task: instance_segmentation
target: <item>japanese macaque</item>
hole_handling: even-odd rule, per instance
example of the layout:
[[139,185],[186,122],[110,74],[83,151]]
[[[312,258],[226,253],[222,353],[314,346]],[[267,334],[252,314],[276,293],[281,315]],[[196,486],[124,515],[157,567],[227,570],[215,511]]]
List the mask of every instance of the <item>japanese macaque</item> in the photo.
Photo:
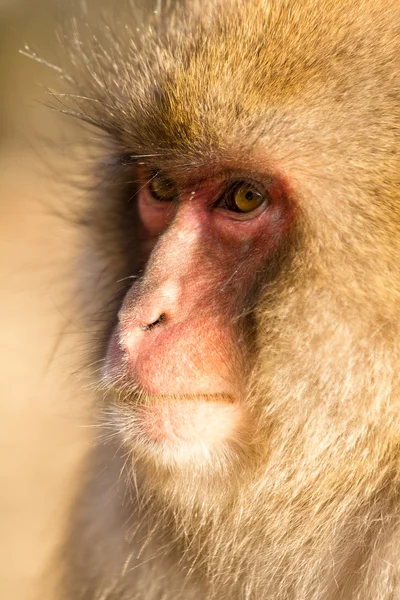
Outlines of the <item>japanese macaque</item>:
[[102,131],[103,155],[83,221],[87,224],[87,250],[80,270],[93,318],[105,324],[97,354],[102,366],[96,380],[105,430],[90,461],[65,544],[59,598],[73,600],[400,600],[400,3],[385,0],[204,0],[162,11],[136,33],[137,22],[90,44],[75,43],[73,76],[75,88],[64,109]]

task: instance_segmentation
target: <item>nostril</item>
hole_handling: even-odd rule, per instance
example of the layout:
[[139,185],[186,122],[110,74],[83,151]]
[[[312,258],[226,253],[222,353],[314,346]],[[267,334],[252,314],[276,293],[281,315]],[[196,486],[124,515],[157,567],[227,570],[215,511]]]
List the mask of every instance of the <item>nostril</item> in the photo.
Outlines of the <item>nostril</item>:
[[149,331],[155,327],[160,324],[164,321],[166,317],[165,313],[162,313],[156,320],[151,323],[141,326],[144,331]]

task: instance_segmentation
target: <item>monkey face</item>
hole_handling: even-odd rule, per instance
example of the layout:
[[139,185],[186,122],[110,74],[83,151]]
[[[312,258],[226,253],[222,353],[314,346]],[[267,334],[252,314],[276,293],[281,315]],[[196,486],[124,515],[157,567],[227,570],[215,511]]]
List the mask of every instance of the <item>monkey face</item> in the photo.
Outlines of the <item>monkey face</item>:
[[[136,456],[155,459],[156,464],[199,464],[238,448],[255,448],[265,467],[272,437],[292,443],[299,455],[324,447],[324,435],[331,430],[331,414],[341,417],[338,433],[347,427],[346,420],[359,419],[361,398],[374,395],[364,364],[377,364],[374,323],[394,323],[398,308],[398,292],[392,274],[398,263],[398,118],[392,104],[393,77],[397,76],[398,39],[389,26],[382,36],[377,26],[366,40],[354,18],[342,21],[337,3],[295,3],[296,10],[260,1],[225,3],[223,12],[207,3],[207,17],[186,16],[181,29],[165,22],[165,35],[146,30],[141,37],[141,51],[125,52],[125,44],[118,45],[112,65],[107,51],[96,47],[98,66],[88,73],[89,55],[81,61],[85,82],[78,85],[79,116],[105,132],[112,159],[104,170],[108,186],[100,184],[101,196],[91,208],[97,246],[101,275],[100,301],[108,293],[118,304],[108,321],[109,335],[101,356],[105,361],[103,384],[111,394],[117,429]],[[305,422],[314,408],[321,419],[319,433]],[[380,14],[379,3],[371,3],[367,30]],[[330,29],[331,18],[340,20],[345,36]],[[387,68],[370,69],[370,62],[376,54]],[[134,281],[117,296],[115,281]],[[119,212],[116,189],[120,185],[124,208]],[[321,438],[315,443],[304,433],[312,431]],[[365,6],[357,5],[357,14],[363,20]],[[341,433],[331,446],[338,449]],[[346,411],[341,410],[346,389]]]
[[130,408],[135,426],[136,443],[144,444],[147,448],[166,449],[168,456],[178,454],[183,461],[197,451],[208,456],[212,447],[220,447],[241,436],[248,424],[244,399],[246,380],[251,369],[251,356],[245,316],[257,295],[257,275],[271,258],[289,229],[295,210],[281,179],[267,175],[256,180],[233,174],[205,178],[199,173],[192,173],[190,179],[178,184],[171,173],[166,174],[160,170],[149,171],[143,168],[138,171],[138,190],[135,198],[141,243],[146,253],[144,272],[133,284],[123,300],[118,316],[118,321],[108,345],[105,378],[111,389],[118,390],[130,390]]

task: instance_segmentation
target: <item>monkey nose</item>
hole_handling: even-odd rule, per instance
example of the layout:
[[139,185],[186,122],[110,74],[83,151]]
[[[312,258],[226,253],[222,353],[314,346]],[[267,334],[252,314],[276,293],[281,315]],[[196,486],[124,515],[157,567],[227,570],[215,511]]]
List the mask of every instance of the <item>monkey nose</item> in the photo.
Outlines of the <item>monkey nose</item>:
[[179,299],[181,295],[179,286],[170,281],[166,281],[155,289],[148,292],[141,293],[140,290],[132,290],[132,296],[128,298],[122,307],[119,316],[120,323],[124,331],[136,332],[141,334],[150,332],[155,329],[168,324],[172,324],[178,319],[179,311]]

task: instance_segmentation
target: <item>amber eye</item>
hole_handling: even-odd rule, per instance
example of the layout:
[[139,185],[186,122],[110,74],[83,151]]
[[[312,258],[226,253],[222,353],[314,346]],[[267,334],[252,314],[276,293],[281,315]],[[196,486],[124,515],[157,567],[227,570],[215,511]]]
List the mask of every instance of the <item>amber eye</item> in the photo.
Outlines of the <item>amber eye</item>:
[[153,175],[149,182],[149,189],[152,196],[158,201],[165,202],[169,202],[174,201],[177,197],[177,190],[174,182],[164,176],[160,173]]
[[259,191],[250,184],[245,182],[240,182],[233,185],[228,191],[225,198],[225,204],[227,209],[239,213],[249,213],[257,209],[266,201],[266,197]]

